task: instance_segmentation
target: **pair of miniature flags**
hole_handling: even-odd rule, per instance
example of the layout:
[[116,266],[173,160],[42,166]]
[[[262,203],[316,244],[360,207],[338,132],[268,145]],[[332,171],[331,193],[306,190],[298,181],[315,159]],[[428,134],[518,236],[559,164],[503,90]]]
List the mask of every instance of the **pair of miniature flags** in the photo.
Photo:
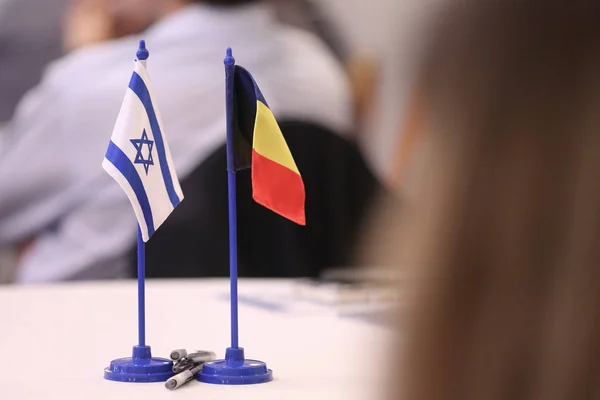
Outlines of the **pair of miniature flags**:
[[[102,166],[126,193],[134,209],[143,239],[145,243],[184,198],[174,166],[144,61],[136,60],[133,72]],[[271,110],[250,73],[241,67],[235,65],[233,83],[232,93],[225,93],[234,97],[233,124],[233,143],[227,143],[233,147],[235,171],[251,167],[253,200],[300,225],[305,225],[305,215],[304,210],[305,194],[303,181],[288,146]]]

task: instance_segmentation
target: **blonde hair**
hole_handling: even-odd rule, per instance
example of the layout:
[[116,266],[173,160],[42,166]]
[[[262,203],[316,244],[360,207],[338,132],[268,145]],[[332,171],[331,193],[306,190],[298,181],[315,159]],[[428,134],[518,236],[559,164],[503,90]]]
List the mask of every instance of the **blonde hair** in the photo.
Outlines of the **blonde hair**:
[[403,235],[406,259],[415,292],[413,307],[403,326],[408,329],[406,346],[398,351],[405,361],[403,378],[396,389],[404,400],[484,400],[557,399],[580,400],[600,397],[600,6],[591,1],[527,0],[453,0],[441,17],[422,68],[422,79],[426,132],[420,143],[429,159],[418,200],[405,220],[410,236]]

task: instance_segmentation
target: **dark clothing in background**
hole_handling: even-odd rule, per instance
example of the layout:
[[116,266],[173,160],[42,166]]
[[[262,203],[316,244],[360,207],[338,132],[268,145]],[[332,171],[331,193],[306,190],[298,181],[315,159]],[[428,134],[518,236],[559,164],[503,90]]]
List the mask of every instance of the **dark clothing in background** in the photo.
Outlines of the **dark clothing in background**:
[[62,52],[61,39],[62,15],[69,0],[7,0],[8,2],[0,11],[0,122],[10,119],[19,100],[25,92],[33,87],[39,82],[43,70],[49,62],[61,56]]
[[[245,277],[318,277],[328,268],[353,266],[356,254],[355,249],[360,232],[376,197],[386,191],[368,168],[359,150],[354,143],[323,127],[308,122],[280,121],[280,126],[303,178],[306,190],[306,226],[298,226],[253,201],[249,169],[237,172],[237,230],[239,275]],[[150,278],[219,277],[229,276],[228,197],[225,145],[223,145],[202,163],[192,174],[181,182],[186,197],[146,245],[146,276]],[[130,260],[130,276],[136,276],[136,250],[132,248]]]

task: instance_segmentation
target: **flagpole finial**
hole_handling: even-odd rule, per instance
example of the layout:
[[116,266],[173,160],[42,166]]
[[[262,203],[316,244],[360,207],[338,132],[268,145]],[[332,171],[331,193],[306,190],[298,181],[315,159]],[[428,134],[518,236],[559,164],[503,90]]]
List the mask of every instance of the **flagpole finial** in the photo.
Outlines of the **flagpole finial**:
[[231,48],[227,48],[226,55],[224,62],[226,66],[231,66],[235,64],[235,60],[233,57]]
[[149,52],[146,48],[145,40],[140,40],[139,47],[139,48],[136,55],[137,59],[141,61],[147,60],[149,57]]

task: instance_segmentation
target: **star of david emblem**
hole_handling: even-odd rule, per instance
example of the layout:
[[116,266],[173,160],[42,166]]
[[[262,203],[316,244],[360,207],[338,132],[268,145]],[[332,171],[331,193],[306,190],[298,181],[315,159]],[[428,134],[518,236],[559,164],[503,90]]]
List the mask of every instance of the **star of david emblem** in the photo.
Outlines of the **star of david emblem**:
[[[136,158],[135,156],[134,164],[142,164],[144,167],[147,176],[150,165],[154,165],[152,153],[154,142],[155,141],[149,140],[145,129],[144,130],[141,139],[130,139],[131,143],[133,144],[137,151]],[[145,144],[148,149],[147,156],[146,160],[144,157],[143,150]]]

